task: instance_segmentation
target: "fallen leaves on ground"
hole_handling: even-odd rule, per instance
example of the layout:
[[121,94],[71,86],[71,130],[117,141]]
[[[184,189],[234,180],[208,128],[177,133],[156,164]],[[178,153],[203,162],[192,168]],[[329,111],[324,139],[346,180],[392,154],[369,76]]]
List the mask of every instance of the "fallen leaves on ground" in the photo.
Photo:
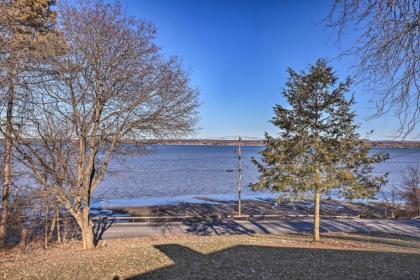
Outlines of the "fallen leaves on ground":
[[107,240],[92,251],[82,251],[80,241],[74,241],[64,244],[55,244],[47,250],[40,248],[31,248],[29,252],[23,253],[16,249],[11,249],[0,253],[0,277],[7,279],[321,279],[325,278],[344,279],[360,278],[375,279],[389,278],[400,279],[419,279],[420,247],[420,239],[402,239],[349,234],[335,234],[333,235],[324,235],[321,242],[313,243],[310,236],[300,235],[243,235],[221,236],[165,236],[118,240]]

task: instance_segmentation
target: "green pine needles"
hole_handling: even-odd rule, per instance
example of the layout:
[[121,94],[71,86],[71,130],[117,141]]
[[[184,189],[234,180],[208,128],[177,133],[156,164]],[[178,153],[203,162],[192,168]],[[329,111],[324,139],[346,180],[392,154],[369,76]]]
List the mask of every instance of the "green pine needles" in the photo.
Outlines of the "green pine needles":
[[319,240],[319,221],[320,193],[326,194],[332,190],[336,190],[347,199],[364,198],[372,198],[386,182],[386,176],[376,176],[372,175],[373,168],[372,164],[381,162],[389,158],[388,154],[382,154],[369,155],[369,148],[357,133],[358,125],[354,123],[355,113],[350,109],[354,102],[354,98],[346,99],[345,94],[350,90],[351,78],[339,83],[332,68],[327,65],[325,60],[320,59],[310,67],[308,72],[303,71],[299,73],[292,69],[288,69],[289,77],[283,93],[289,106],[275,105],[274,110],[275,115],[271,122],[280,129],[278,137],[273,137],[266,134],[266,148],[261,152],[262,162],[253,159],[260,172],[259,182],[251,185],[252,190],[259,190],[263,189],[297,195],[309,192],[315,193],[315,211],[314,240]]

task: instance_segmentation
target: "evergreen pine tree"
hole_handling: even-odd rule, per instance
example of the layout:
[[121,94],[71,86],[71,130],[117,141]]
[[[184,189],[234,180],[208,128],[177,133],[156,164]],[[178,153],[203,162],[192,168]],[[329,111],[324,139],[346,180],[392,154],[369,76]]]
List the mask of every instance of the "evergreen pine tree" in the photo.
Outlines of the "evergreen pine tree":
[[308,72],[297,72],[288,68],[289,78],[283,93],[289,106],[275,105],[274,110],[275,115],[272,119],[272,123],[281,130],[277,138],[266,134],[266,148],[261,152],[262,158],[262,163],[254,159],[260,172],[259,182],[251,185],[254,190],[260,190],[264,189],[297,195],[310,192],[314,194],[315,207],[314,212],[314,241],[319,241],[319,227],[320,195],[327,193],[334,189],[348,199],[374,197],[380,188],[385,182],[385,176],[372,176],[373,164],[388,159],[388,154],[381,154],[369,155],[369,148],[364,141],[360,139],[357,132],[358,126],[354,123],[355,113],[350,109],[354,102],[354,97],[346,100],[345,93],[349,91],[351,79],[339,83],[332,69],[322,58],[309,68]]

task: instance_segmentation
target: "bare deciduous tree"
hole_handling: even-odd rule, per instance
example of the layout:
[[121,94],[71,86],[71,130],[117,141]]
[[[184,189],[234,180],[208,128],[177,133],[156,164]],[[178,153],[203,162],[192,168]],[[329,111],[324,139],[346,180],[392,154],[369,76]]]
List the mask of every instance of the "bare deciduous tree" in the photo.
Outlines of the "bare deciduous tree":
[[355,0],[334,0],[330,14],[326,17],[326,25],[337,29],[339,41],[349,28],[353,34],[358,34],[358,38],[348,51],[343,51],[345,55],[354,55],[358,58],[355,69],[356,75],[366,87],[367,91],[372,94],[373,98],[377,105],[375,117],[391,112],[397,116],[400,122],[400,126],[397,132],[397,136],[407,137],[410,133],[415,137],[419,135],[418,125],[420,121],[420,8],[418,0],[371,0],[367,1]]
[[387,209],[387,213],[385,213],[385,217],[388,218],[395,219],[398,211],[400,207],[399,202],[398,204],[399,193],[398,189],[394,186],[393,185],[390,191],[386,192],[383,190],[380,191],[384,204],[385,205]]
[[[59,49],[56,55],[47,54],[50,75],[44,75],[46,81],[31,89],[31,101],[27,103],[25,121],[22,125],[21,133],[16,132],[17,149],[21,154],[26,165],[32,170],[37,182],[52,191],[75,219],[81,229],[84,249],[93,249],[93,224],[89,217],[90,206],[92,195],[104,176],[113,154],[121,143],[135,142],[148,137],[173,137],[187,134],[193,131],[196,121],[196,111],[198,104],[198,90],[191,87],[188,76],[177,58],[164,59],[159,53],[159,49],[154,43],[155,29],[152,24],[129,17],[119,4],[109,4],[93,0],[74,3],[62,3],[58,8],[59,14],[58,19],[64,41],[65,50]],[[53,51],[58,48],[46,48]]]
[[401,191],[401,195],[408,205],[411,206],[418,216],[420,216],[420,171],[419,167],[409,167],[406,172],[402,176]]

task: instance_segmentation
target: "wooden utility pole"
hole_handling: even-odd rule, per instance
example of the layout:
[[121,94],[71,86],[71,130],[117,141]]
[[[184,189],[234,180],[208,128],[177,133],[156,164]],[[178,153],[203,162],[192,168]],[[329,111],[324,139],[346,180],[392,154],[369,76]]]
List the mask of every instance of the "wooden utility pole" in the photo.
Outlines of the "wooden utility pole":
[[238,138],[237,158],[238,159],[237,164],[237,170],[238,174],[237,179],[237,187],[238,205],[238,215],[241,216],[241,199],[242,183],[241,164],[241,137]]

